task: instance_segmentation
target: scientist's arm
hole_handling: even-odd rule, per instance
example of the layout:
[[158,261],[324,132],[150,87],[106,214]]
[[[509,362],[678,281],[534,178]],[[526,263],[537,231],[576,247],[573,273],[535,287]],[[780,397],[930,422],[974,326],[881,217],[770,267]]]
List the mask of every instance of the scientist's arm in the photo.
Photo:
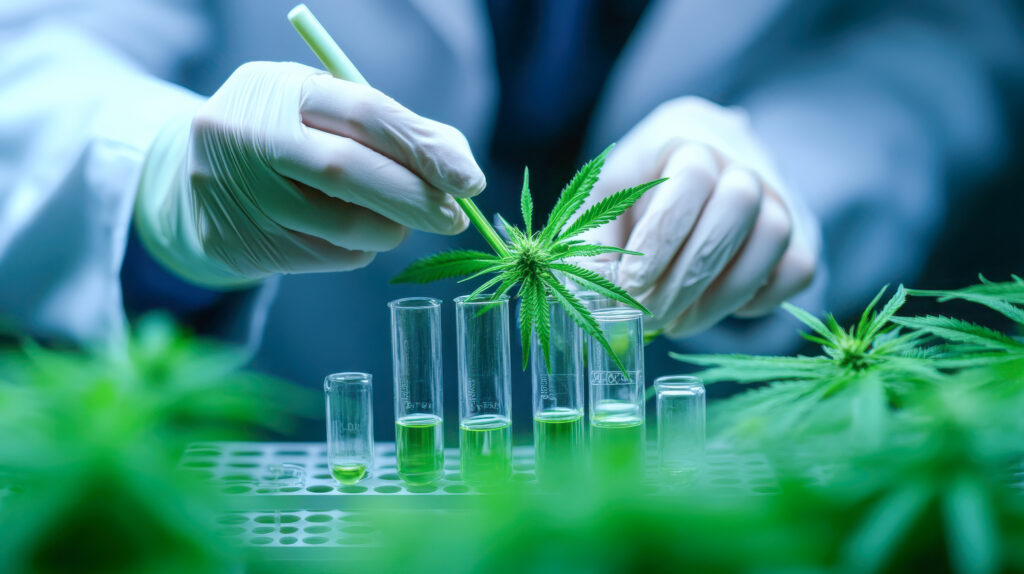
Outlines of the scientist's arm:
[[60,17],[59,9],[38,16],[27,2],[0,14],[6,33],[0,50],[9,55],[0,66],[0,133],[8,134],[1,157],[14,185],[0,196],[0,276],[20,278],[0,286],[0,312],[28,332],[84,340],[108,337],[120,330],[124,318],[118,274],[131,221],[147,252],[178,277],[204,287],[237,288],[277,273],[343,270],[367,264],[376,252],[395,247],[410,228],[453,234],[466,227],[466,219],[450,196],[478,194],[485,182],[462,135],[455,129],[417,116],[377,91],[334,79],[312,68],[286,63],[252,63],[241,66],[209,100],[152,77],[132,49],[166,64],[181,47],[169,41],[166,55],[145,40],[148,28],[133,20],[153,20],[148,11],[170,10],[157,3],[124,4],[95,2],[92,18]]
[[119,273],[129,230],[136,187],[146,148],[170,116],[198,106],[202,100],[194,94],[153,77],[153,73],[173,75],[179,62],[204,44],[204,21],[190,3],[40,2],[26,0],[0,3],[0,218],[0,317],[25,333],[80,341],[108,339],[120,335],[124,321]]

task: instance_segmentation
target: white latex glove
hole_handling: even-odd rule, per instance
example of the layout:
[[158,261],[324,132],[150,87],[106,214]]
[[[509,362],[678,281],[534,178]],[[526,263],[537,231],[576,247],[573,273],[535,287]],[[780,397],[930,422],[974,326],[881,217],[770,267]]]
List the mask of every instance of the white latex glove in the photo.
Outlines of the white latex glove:
[[452,196],[467,197],[481,193],[486,181],[463,135],[454,128],[417,115],[373,88],[333,78],[324,72],[296,63],[253,62],[241,66],[194,115],[168,123],[148,152],[136,200],[135,227],[150,253],[166,266],[195,283],[210,286],[234,286],[274,274],[346,270],[365,266],[377,252],[393,249],[407,236],[407,227],[440,234],[459,234],[469,223]]
[[589,202],[593,203],[615,191],[661,177],[669,177],[619,219],[588,234],[588,240],[640,252],[645,256],[623,256],[618,266],[617,281],[653,313],[644,326],[677,337],[702,331],[729,315],[751,317],[765,314],[810,284],[818,264],[820,233],[814,216],[784,186],[752,131],[744,111],[724,108],[700,98],[685,97],[662,104],[634,127],[611,153]]

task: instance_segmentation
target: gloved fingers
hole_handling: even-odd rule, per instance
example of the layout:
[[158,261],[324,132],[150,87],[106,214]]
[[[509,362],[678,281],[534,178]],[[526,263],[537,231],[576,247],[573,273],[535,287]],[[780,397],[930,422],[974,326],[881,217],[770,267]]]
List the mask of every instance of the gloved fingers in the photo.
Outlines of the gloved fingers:
[[436,188],[459,197],[470,197],[480,193],[487,184],[484,175],[474,159],[466,138],[455,128],[417,115],[391,98],[371,87],[340,80],[324,74],[309,76],[304,85],[300,108],[303,123],[316,129],[353,139],[402,165]]
[[324,194],[319,191],[299,182],[287,181],[280,193],[267,196],[268,201],[272,197],[273,205],[262,205],[263,209],[280,225],[288,229],[323,239],[337,246],[352,250],[379,252],[393,250],[409,235],[407,228],[363,207]]
[[275,251],[271,260],[275,262],[275,272],[290,274],[347,271],[365,267],[375,258],[376,253],[371,251],[352,250],[337,246],[321,238],[295,231],[283,230],[287,237],[286,245]]
[[704,292],[707,287],[722,271],[741,247],[755,224],[762,200],[762,188],[752,172],[733,164],[725,169],[693,230],[667,270],[651,290],[640,295],[639,300],[652,312],[651,328],[659,328],[674,319]]
[[761,288],[751,300],[734,313],[737,317],[755,317],[764,315],[770,312],[787,299],[807,288],[813,281],[817,265],[817,258],[814,250],[798,237],[795,236],[772,273],[767,285]]
[[649,199],[643,210],[626,243],[626,249],[643,253],[642,257],[623,254],[619,270],[619,283],[629,291],[639,293],[650,289],[667,268],[692,230],[720,175],[720,169],[714,156],[707,147],[699,144],[689,144],[683,146],[670,156],[661,175],[670,179],[649,192]]
[[766,284],[789,244],[792,225],[788,211],[777,197],[766,193],[753,229],[738,254],[723,272],[687,310],[666,329],[666,334],[673,337],[681,337],[705,330],[747,303]]
[[274,165],[280,174],[319,190],[330,196],[365,207],[397,223],[414,229],[446,235],[455,235],[468,227],[468,219],[453,197],[430,185],[403,166],[354,140],[314,129],[304,127],[302,141],[297,145],[284,146]]

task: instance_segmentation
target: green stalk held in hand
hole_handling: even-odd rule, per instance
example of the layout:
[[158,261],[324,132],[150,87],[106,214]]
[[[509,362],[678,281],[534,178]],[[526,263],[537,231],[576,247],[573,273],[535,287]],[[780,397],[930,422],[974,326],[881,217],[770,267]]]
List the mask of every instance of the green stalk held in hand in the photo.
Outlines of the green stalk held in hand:
[[[518,296],[522,303],[519,319],[523,348],[523,369],[528,365],[531,334],[536,330],[547,365],[550,333],[547,297],[553,296],[583,331],[597,340],[619,364],[618,356],[604,337],[591,313],[560,281],[555,272],[560,273],[581,287],[626,304],[649,314],[647,310],[623,289],[601,275],[566,261],[571,258],[582,258],[611,253],[643,255],[614,247],[586,244],[578,236],[612,221],[627,210],[647,191],[665,180],[660,179],[619,191],[598,202],[572,221],[573,216],[582,208],[598,178],[609,148],[583,166],[562,192],[543,229],[533,232],[532,227],[532,198],[530,194],[528,171],[524,173],[521,204],[525,230],[515,228],[502,218],[510,239],[506,244],[470,198],[455,198],[495,254],[469,250],[448,251],[418,260],[394,278],[392,282],[422,283],[463,276],[468,280],[487,274],[496,274],[472,293],[471,298],[479,296],[487,289],[497,286],[496,297],[519,285]],[[288,19],[333,76],[362,84],[367,82],[306,6],[299,4],[289,12]]]

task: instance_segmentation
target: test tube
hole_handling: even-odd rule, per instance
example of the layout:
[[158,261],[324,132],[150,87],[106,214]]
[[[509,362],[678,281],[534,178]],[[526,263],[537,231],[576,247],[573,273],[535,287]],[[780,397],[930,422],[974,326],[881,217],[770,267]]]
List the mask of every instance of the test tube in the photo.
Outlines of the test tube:
[[545,363],[544,352],[536,332],[532,336],[530,353],[533,396],[533,410],[535,453],[535,471],[539,481],[546,486],[562,484],[578,473],[585,464],[583,459],[584,447],[583,370],[581,331],[559,304],[549,298],[548,305],[550,332],[548,351],[549,362]]
[[591,414],[591,451],[595,470],[601,478],[612,480],[633,479],[642,476],[645,462],[643,322],[641,312],[630,308],[608,308],[592,311],[601,332],[622,364],[624,370],[617,365],[614,359],[598,341],[592,337],[588,340],[589,356],[588,370]]
[[705,389],[701,379],[693,376],[676,375],[660,377],[653,382],[656,391],[659,467],[663,474],[672,479],[690,480],[694,478],[702,465],[705,448]]
[[444,454],[443,449],[443,425],[441,333],[441,301],[433,298],[417,297],[400,299],[389,302],[392,334],[392,360],[395,396],[396,444],[397,473],[405,482],[412,484],[425,484],[435,481],[443,475]]
[[372,389],[372,375],[364,373],[347,372],[328,375],[323,383],[326,401],[328,462],[331,473],[340,483],[347,485],[354,484],[371,473],[373,466]]
[[495,299],[483,295],[471,300],[466,296],[456,298],[457,353],[459,386],[461,474],[464,480],[473,486],[500,483],[508,479],[511,473],[511,447],[509,325],[508,296]]

